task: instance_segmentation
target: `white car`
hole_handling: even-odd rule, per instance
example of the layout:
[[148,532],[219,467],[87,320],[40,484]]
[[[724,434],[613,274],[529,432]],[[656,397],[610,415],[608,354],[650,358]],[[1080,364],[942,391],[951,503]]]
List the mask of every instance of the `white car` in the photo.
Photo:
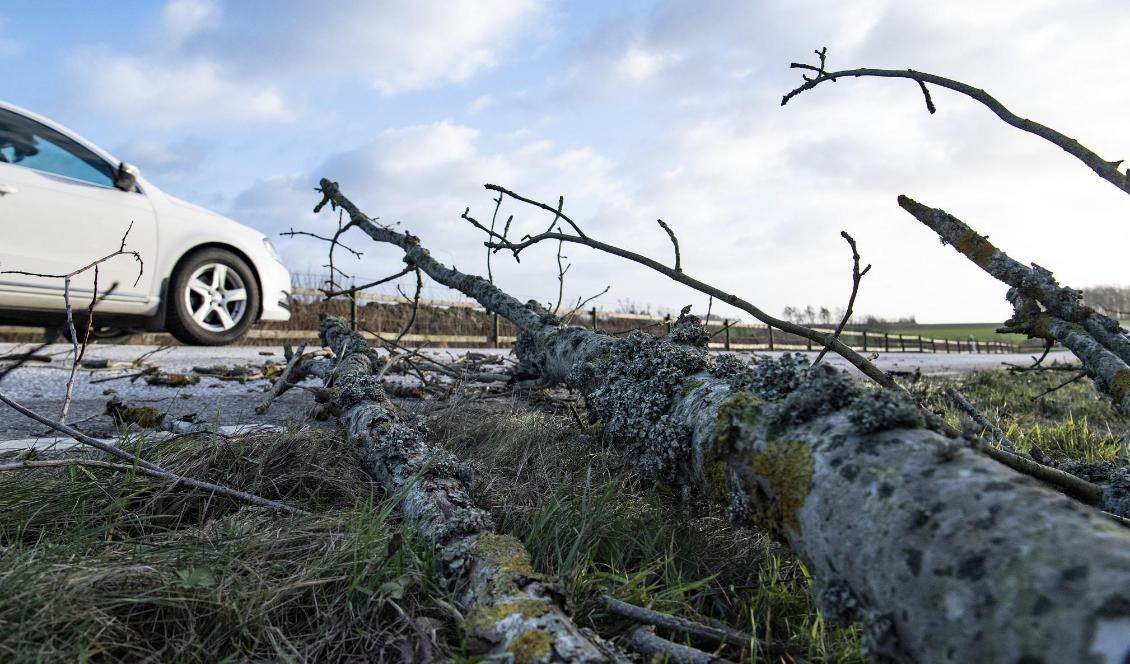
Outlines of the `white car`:
[[[289,319],[290,276],[264,234],[167,194],[143,178],[133,166],[120,161],[60,125],[8,103],[0,102],[0,323],[53,326],[64,323],[64,279],[52,275],[69,274],[118,249],[124,236],[126,250],[139,252],[141,265],[131,256],[119,255],[99,266],[94,326],[103,331],[126,329],[166,330],[183,342],[195,345],[222,345],[240,338],[256,320],[283,321]],[[82,316],[94,296],[94,270],[88,270],[71,280],[69,297],[75,316]]]

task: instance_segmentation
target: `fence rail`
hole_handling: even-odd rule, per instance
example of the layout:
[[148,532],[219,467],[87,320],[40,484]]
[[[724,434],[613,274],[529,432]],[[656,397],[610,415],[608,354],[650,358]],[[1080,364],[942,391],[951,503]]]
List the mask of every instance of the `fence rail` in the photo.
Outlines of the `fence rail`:
[[[858,352],[961,353],[1018,353],[1026,350],[1017,344],[998,341],[960,340],[904,335],[872,330],[844,330],[839,340]],[[725,321],[708,321],[707,329],[712,338],[710,349],[738,351],[819,351],[822,344],[762,324]],[[654,329],[664,327],[669,331],[674,322],[672,317],[647,314],[606,312],[593,309],[576,313],[572,321],[584,324],[591,329],[604,329],[620,335],[631,329]],[[497,314],[490,314],[486,334],[472,335],[433,333],[413,333],[404,335],[402,341],[415,344],[445,344],[459,346],[479,346],[508,347],[516,341],[515,335],[506,335]],[[313,330],[293,330],[267,324],[248,331],[244,339],[270,342],[293,341],[317,342],[317,332]],[[358,303],[391,304],[406,304],[405,298],[377,293],[357,293],[350,301],[351,318],[355,325],[361,319],[358,312]],[[486,315],[485,308],[473,301],[421,299],[421,307],[468,310]],[[8,339],[42,337],[41,328],[0,325],[0,335]],[[322,300],[323,294],[318,289],[295,289],[294,296],[312,303]],[[384,332],[362,332],[368,340],[396,338],[398,331]],[[164,339],[165,335],[143,334],[137,342],[157,343],[149,338]],[[832,334],[832,329],[816,328],[817,333]]]
[[[966,353],[997,354],[1022,352],[1020,345],[1001,341],[962,340],[905,335],[873,330],[844,330],[839,340],[858,352]],[[706,325],[712,337],[711,348],[722,350],[813,351],[821,348],[820,344],[763,324],[724,321],[720,323],[712,321]],[[437,343],[506,346],[514,343],[515,337],[499,335],[499,320],[497,314],[492,314],[491,334],[477,336],[464,335],[408,334],[403,339],[413,343]],[[670,315],[606,312],[593,308],[575,315],[577,322],[584,319],[590,329],[601,329],[601,322],[618,321],[638,321],[644,324],[639,328],[665,326],[669,330],[674,321]],[[253,330],[248,333],[249,338],[272,339],[316,339],[316,332],[274,330]],[[357,320],[356,307],[358,303],[406,304],[406,298],[377,293],[360,292],[351,299],[354,309],[353,319]],[[478,302],[463,300],[442,300],[420,299],[420,305],[426,307],[467,309],[486,312]],[[324,293],[315,289],[295,289],[295,296],[321,299]],[[755,336],[765,338],[752,342],[738,338],[740,331],[753,332]],[[814,328],[818,333],[831,334],[835,331],[829,328]],[[382,338],[396,337],[396,332],[380,332]]]

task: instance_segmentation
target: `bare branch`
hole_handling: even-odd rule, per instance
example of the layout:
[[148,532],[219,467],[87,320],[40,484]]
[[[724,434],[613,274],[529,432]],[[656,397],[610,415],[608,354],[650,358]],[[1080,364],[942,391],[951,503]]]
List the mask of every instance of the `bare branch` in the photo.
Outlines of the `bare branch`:
[[853,314],[853,309],[862,277],[872,268],[870,264],[861,271],[860,266],[860,257],[855,240],[845,231],[841,231],[841,235],[848,243],[852,252],[853,262],[852,289],[845,312],[829,341],[824,346],[814,361],[814,365],[819,363],[831,347],[831,341],[838,339]]
[[301,231],[295,231],[293,228],[286,232],[280,232],[279,235],[292,237],[299,236],[307,236],[330,243],[334,243],[338,246],[348,251],[358,258],[362,258],[364,253],[355,250],[333,238],[328,238],[311,232]]
[[[680,283],[725,302],[748,313],[758,320],[780,330],[829,346],[831,350],[841,356],[862,373],[883,387],[901,392],[906,391],[888,375],[874,366],[871,362],[839,340],[828,335],[772,316],[745,300],[692,277],[681,271],[677,271],[655,260],[610,244],[603,243],[583,234],[574,235],[556,232],[548,232],[528,237],[519,242],[500,240],[485,243],[488,248],[497,248],[510,250],[517,256],[521,251],[540,242],[558,240],[580,244],[641,264]],[[485,185],[488,189],[505,192],[516,199],[544,209],[553,209],[548,206],[517,195],[495,185]]]
[[958,92],[984,105],[1004,122],[1020,130],[1040,137],[1059,147],[1082,162],[1099,176],[1130,195],[1130,169],[1125,173],[1118,171],[1122,160],[1113,161],[1104,159],[1074,139],[1040,123],[1018,116],[985,91],[961,82],[933,74],[911,70],[896,70],[861,68],[831,72],[823,71],[823,56],[820,67],[792,62],[789,67],[819,72],[814,78],[804,77],[804,83],[782,97],[781,106],[785,105],[794,97],[826,81],[835,81],[841,77],[868,77],[903,78],[916,81],[925,96],[928,111],[934,113],[936,109],[925,85],[929,83]]
[[549,228],[555,227],[557,219],[563,220],[571,226],[578,236],[584,239],[585,235],[581,230],[577,224],[568,216],[563,213],[563,196],[559,198],[558,208],[554,208],[538,201],[532,200],[517,194],[503,187],[487,183],[484,187],[488,189],[510,197],[516,200],[555,213],[554,222]]
[[559,285],[557,301],[551,312],[556,316],[560,310],[563,299],[564,281],[565,275],[572,264],[564,265],[562,260],[566,258],[562,252],[564,242],[559,241],[556,256],[558,271],[558,279]]
[[1055,340],[1071,350],[1082,363],[1084,370],[1096,380],[1096,387],[1111,397],[1120,412],[1130,415],[1130,336],[1123,330],[1118,322],[1083,305],[1079,291],[1058,285],[1050,271],[1039,266],[1027,267],[1007,255],[963,222],[943,210],[926,206],[900,194],[898,201],[901,207],[991,276],[1011,286],[1008,296],[1014,308],[1014,315],[999,331],[1020,332],[1032,337]]
[[422,273],[418,266],[412,266],[415,272],[416,280],[416,288],[413,298],[408,298],[398,286],[398,291],[407,299],[409,299],[412,306],[410,317],[394,341],[398,344],[411,329],[414,324],[417,317],[423,285]]
[[948,388],[947,394],[955,404],[984,429],[989,431],[995,440],[1008,452],[1016,453],[1016,446],[999,427],[991,422],[959,391],[955,388]]
[[657,635],[652,630],[642,626],[638,626],[631,629],[626,638],[627,645],[639,653],[653,657],[657,661],[667,662],[669,664],[726,664],[730,661],[715,656],[692,647],[672,642]]
[[657,219],[658,224],[668,235],[673,245],[675,257],[675,261],[674,268],[675,272],[682,272],[681,263],[681,255],[678,241],[676,236],[669,226],[661,219]]
[[156,478],[169,480],[188,487],[233,498],[251,504],[298,514],[310,514],[307,511],[232,488],[173,473],[111,444],[88,436],[65,424],[51,420],[30,410],[0,392],[0,401],[24,415],[80,442],[130,463],[128,468],[142,474]]
[[[302,360],[302,355],[306,348],[306,344],[302,343],[292,352],[284,369],[274,383],[271,390],[259,405],[255,409],[257,414],[264,414],[270,406],[274,399],[281,395],[291,386],[290,381],[295,374],[298,365]],[[285,348],[289,351],[289,345]]]
[[414,270],[415,266],[409,265],[396,274],[371,282],[362,285],[340,290],[335,290],[321,289],[324,295],[327,300],[337,296],[354,294],[375,286],[392,281],[406,275]]

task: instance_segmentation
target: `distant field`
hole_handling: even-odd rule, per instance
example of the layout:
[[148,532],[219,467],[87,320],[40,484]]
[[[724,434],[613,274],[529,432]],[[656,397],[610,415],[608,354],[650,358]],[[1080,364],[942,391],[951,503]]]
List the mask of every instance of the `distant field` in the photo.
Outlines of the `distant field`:
[[959,323],[955,324],[925,324],[904,326],[889,330],[891,335],[900,334],[907,336],[918,336],[945,339],[968,341],[971,337],[977,341],[998,341],[1010,343],[1021,343],[1025,341],[1025,336],[1017,334],[999,334],[994,331],[1002,324],[998,323]]
[[[1025,339],[1024,335],[1014,334],[999,334],[995,331],[1002,323],[958,323],[954,324],[924,324],[904,326],[889,330],[891,335],[902,334],[906,336],[917,336],[967,341],[972,337],[977,341],[1000,341],[1010,343],[1023,343]],[[1124,327],[1128,325],[1130,321],[1121,321]]]

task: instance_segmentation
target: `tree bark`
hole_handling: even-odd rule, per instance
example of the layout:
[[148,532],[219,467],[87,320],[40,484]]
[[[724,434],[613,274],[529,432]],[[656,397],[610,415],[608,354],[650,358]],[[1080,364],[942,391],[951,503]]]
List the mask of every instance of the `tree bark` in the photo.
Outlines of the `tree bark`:
[[406,418],[388,399],[375,374],[383,360],[340,319],[326,317],[319,328],[322,342],[337,354],[337,367],[325,378],[331,403],[362,467],[392,496],[397,496],[400,511],[422,537],[435,544],[442,558],[442,581],[453,590],[464,617],[465,637],[469,653],[507,657],[525,663],[573,662],[590,663],[616,661],[615,655],[594,637],[576,628],[564,610],[564,595],[553,583],[533,570],[528,553],[520,541],[510,536],[497,534],[488,513],[475,506],[468,488],[470,472],[447,451],[428,442],[423,421]]
[[901,207],[991,276],[1010,286],[1009,297],[1016,312],[1001,331],[1022,332],[1032,337],[1058,341],[1079,358],[1086,373],[1095,380],[1096,388],[1111,397],[1116,408],[1125,415],[1130,415],[1130,336],[1121,327],[1119,322],[1083,305],[1081,291],[1060,286],[1050,271],[1037,265],[1025,266],[1009,256],[963,222],[943,210],[924,205],[904,195],[899,195],[898,202]]
[[683,315],[665,341],[638,333],[619,339],[577,327],[560,326],[554,317],[522,304],[484,280],[449,269],[430,257],[416,238],[374,225],[327,181],[322,181],[325,198],[344,207],[354,223],[376,240],[403,247],[409,260],[438,282],[461,291],[514,322],[520,330],[517,351],[521,360],[547,383],[561,383],[581,392],[609,438],[622,444],[640,472],[729,503],[731,515],[769,529],[785,540],[813,574],[818,602],[829,620],[862,622],[865,650],[878,662],[1125,662],[1130,648],[1130,532],[1113,521],[975,452],[971,441],[948,437],[928,428],[921,412],[908,396],[888,390],[866,389],[826,364],[809,369],[798,355],[746,364],[730,356],[711,358],[705,349],[706,335],[695,317]]

